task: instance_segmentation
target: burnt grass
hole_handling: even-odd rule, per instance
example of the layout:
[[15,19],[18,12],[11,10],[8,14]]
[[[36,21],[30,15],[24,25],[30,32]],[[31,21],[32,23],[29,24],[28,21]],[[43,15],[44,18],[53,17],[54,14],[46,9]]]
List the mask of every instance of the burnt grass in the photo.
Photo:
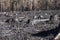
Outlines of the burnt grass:
[[[60,23],[58,24],[58,27],[55,28],[55,29],[47,30],[47,31],[42,31],[42,32],[39,32],[34,34],[29,34],[29,33],[23,31],[24,28],[22,27],[22,30],[19,29],[19,32],[16,33],[16,35],[10,36],[10,37],[6,36],[5,37],[0,37],[0,40],[27,40],[29,38],[29,40],[34,40],[32,39],[33,36],[35,38],[35,37],[38,37],[38,38],[36,38],[38,40],[38,39],[41,40],[41,39],[39,39],[39,38],[43,38],[44,40],[54,40],[54,39],[56,36],[60,32]],[[31,15],[33,16],[34,15],[34,16],[40,14],[38,11],[35,13],[34,12],[27,12],[27,18],[28,16],[31,17]],[[30,23],[31,19],[33,19],[33,18],[30,18],[29,20],[27,20],[26,24],[28,25]],[[17,24],[16,25],[15,24],[13,25],[13,23],[15,23],[14,19],[13,18],[11,22],[12,22],[12,27],[14,27],[14,25],[16,26]],[[9,24],[10,21],[9,20],[11,20],[9,19],[5,21],[7,23]],[[42,11],[41,14],[47,13]],[[21,28],[20,26],[24,26],[19,24],[19,28]],[[25,14],[22,14],[26,16],[26,13],[24,12]],[[54,13],[55,11],[50,14]],[[22,21],[19,21],[22,22]],[[48,12],[49,13],[49,11]],[[30,13],[32,13],[30,14]],[[30,25],[29,26],[30,27]],[[30,37],[30,36],[32,36]],[[10,38],[10,37],[12,37]],[[38,12],[38,13],[37,12]],[[57,13],[57,12],[56,12]],[[58,12],[59,13],[59,12]],[[34,14],[33,13],[34,13]],[[22,24],[22,23],[21,23]],[[24,23],[23,23],[24,24]],[[17,27],[16,27],[17,28]],[[13,31],[13,30],[12,30]],[[29,35],[30,35],[30,36]],[[47,39],[46,39],[47,38]]]

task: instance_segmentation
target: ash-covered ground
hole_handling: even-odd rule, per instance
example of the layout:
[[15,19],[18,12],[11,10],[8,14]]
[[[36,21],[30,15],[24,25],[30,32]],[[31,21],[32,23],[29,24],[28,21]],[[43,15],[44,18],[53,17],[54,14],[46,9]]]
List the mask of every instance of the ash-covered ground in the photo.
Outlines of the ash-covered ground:
[[60,32],[60,11],[58,11],[54,10],[56,11],[51,10],[53,11],[27,11],[21,12],[17,11],[11,12],[0,12],[0,40],[56,40],[56,38],[55,38]]

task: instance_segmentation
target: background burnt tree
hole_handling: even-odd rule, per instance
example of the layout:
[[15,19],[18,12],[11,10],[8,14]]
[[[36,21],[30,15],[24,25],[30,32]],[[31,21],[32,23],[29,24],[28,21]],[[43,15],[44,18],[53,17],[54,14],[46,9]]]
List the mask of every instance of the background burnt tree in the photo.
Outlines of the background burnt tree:
[[13,11],[14,11],[14,3],[12,1],[10,4],[10,10]]
[[29,4],[29,2],[27,2],[27,6],[25,7],[25,11],[30,11]]
[[[2,3],[0,3],[1,6],[0,6],[0,9],[1,9],[0,11],[3,10],[3,11],[19,11],[20,10],[20,11],[23,11],[23,10],[29,9],[29,12],[31,10],[33,11],[33,10],[60,10],[60,3],[59,3],[60,1],[59,0],[57,1],[57,0],[53,0],[53,1],[51,0],[50,2],[49,0],[32,0],[31,2],[30,0],[26,0],[26,1],[24,0],[24,3],[23,0],[5,0],[3,1],[1,0],[2,1]],[[28,4],[27,2],[29,2]],[[4,2],[4,1],[6,1]],[[41,1],[43,1],[41,2]],[[11,1],[11,2],[10,2]],[[31,5],[30,5],[31,4]]]
[[59,10],[60,8],[58,3],[57,5],[58,1],[56,0],[54,0],[51,5],[50,8],[50,10]]
[[54,1],[53,5],[51,6],[54,6],[50,9],[54,10],[57,10],[57,1]]
[[33,0],[32,5],[32,10],[35,10],[34,4],[34,0]]
[[6,9],[9,7],[6,7],[7,5],[6,1],[4,1],[4,4],[6,8],[3,9],[4,12],[5,10],[5,12],[9,10],[10,9]]
[[48,2],[47,0],[42,0],[42,5],[41,3],[42,7],[42,10],[47,10]]
[[11,4],[10,2],[11,8],[10,6],[11,10],[12,11],[17,11],[17,2],[18,4],[17,0],[11,0]]
[[1,10],[1,1],[0,3],[0,12]]

